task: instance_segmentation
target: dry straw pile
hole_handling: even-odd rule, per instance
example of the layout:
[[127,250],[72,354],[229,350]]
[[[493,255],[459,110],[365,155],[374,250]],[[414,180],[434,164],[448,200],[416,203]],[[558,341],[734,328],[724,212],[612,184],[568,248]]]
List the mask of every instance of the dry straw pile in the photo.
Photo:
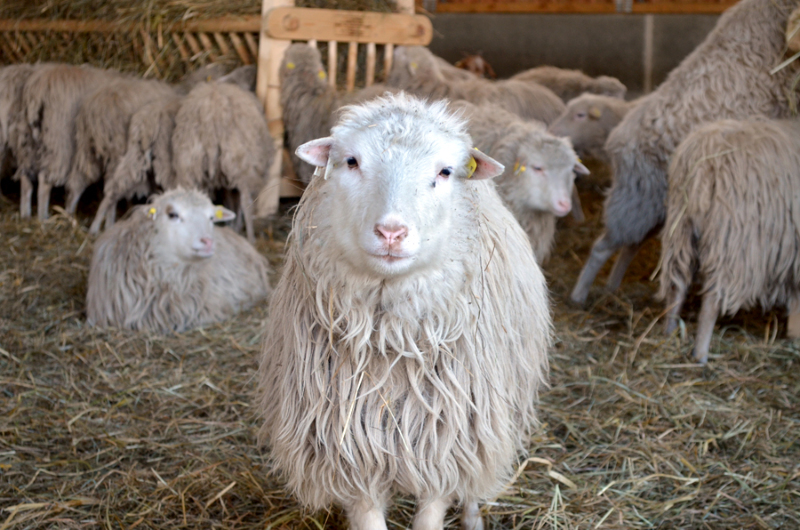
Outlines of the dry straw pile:
[[[76,222],[60,214],[43,224],[19,221],[14,187],[6,186],[10,200],[0,199],[0,407],[0,529],[61,528],[167,529],[186,528],[345,528],[340,512],[305,513],[270,474],[269,455],[255,446],[256,419],[250,402],[266,310],[261,306],[229,322],[171,337],[87,328],[83,307],[92,241],[87,235],[90,208]],[[589,220],[582,226],[568,220],[558,233],[556,250],[546,268],[553,295],[557,342],[552,355],[551,389],[542,395],[542,427],[531,441],[530,459],[520,463],[517,481],[484,509],[488,528],[538,529],[651,528],[800,528],[800,349],[781,337],[775,314],[748,313],[720,322],[707,370],[688,362],[689,343],[661,336],[661,305],[652,299],[656,286],[647,279],[658,258],[657,242],[652,242],[635,264],[618,296],[591,291],[592,307],[582,311],[567,305],[568,293],[600,225],[602,177],[581,185]],[[288,225],[286,211],[281,220],[261,227],[257,246],[279,268]],[[402,500],[389,516],[391,529],[407,528],[413,514],[412,502]],[[686,333],[692,333],[698,303],[690,299]],[[458,528],[456,514],[449,514],[448,528]]]

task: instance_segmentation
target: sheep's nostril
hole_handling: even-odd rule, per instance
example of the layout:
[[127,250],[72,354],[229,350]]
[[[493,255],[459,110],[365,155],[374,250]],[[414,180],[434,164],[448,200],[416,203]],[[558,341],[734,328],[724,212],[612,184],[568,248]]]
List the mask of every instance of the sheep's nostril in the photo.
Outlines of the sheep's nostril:
[[201,237],[200,240],[201,244],[205,247],[209,249],[213,247],[213,239],[209,237]]
[[386,240],[389,245],[400,242],[408,235],[408,228],[403,225],[385,225],[379,224],[375,226],[375,232],[378,237]]

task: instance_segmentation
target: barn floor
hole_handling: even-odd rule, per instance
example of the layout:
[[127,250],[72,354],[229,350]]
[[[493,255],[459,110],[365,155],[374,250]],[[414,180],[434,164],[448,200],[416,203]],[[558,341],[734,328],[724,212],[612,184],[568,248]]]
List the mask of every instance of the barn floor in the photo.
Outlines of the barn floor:
[[[59,528],[169,529],[184,528],[346,528],[340,511],[305,513],[269,474],[268,456],[255,446],[256,421],[250,402],[266,310],[261,306],[227,323],[170,337],[87,328],[83,308],[92,242],[86,231],[92,211],[89,207],[77,222],[58,214],[44,224],[18,220],[15,190],[6,190],[10,197],[0,202],[0,529]],[[649,243],[634,263],[619,293],[606,295],[599,282],[592,290],[586,311],[569,306],[566,299],[601,224],[603,169],[580,186],[588,221],[581,225],[568,218],[562,223],[553,257],[545,267],[552,292],[557,341],[551,355],[551,389],[542,395],[541,428],[532,438],[529,459],[520,463],[517,479],[502,496],[485,506],[487,528],[800,528],[800,378],[798,345],[782,339],[784,323],[779,313],[749,312],[719,322],[708,369],[700,368],[689,361],[690,341],[661,335],[661,304],[653,298],[656,285],[648,279],[658,260],[658,242]],[[289,224],[284,219],[262,226],[258,246],[278,267]],[[389,515],[390,529],[408,527],[414,503],[399,498]],[[692,299],[686,312],[686,334],[693,335],[698,302]],[[449,514],[448,527],[457,528],[457,514]]]

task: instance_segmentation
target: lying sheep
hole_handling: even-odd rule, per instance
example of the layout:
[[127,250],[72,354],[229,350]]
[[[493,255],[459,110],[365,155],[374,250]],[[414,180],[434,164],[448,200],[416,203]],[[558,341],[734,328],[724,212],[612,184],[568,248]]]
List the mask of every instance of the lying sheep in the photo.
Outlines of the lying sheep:
[[239,209],[244,219],[248,240],[253,242],[255,237],[252,214],[256,196],[267,183],[268,173],[272,159],[276,155],[274,146],[268,130],[263,108],[255,95],[234,84],[221,82],[200,83],[184,97],[175,118],[175,128],[172,138],[173,160],[176,182],[186,187],[198,186],[210,192],[216,189],[236,190],[239,195]]
[[168,92],[145,104],[131,116],[127,134],[127,143],[125,151],[113,173],[106,175],[103,187],[103,197],[89,231],[93,235],[99,232],[104,220],[106,230],[114,223],[117,203],[123,199],[131,199],[137,196],[146,197],[160,189],[165,190],[175,186],[175,179],[172,164],[172,152],[171,139],[174,129],[176,116],[181,100],[177,94]]
[[539,388],[545,383],[550,324],[546,287],[527,238],[486,179],[502,172],[503,166],[473,148],[463,121],[447,111],[446,102],[427,103],[400,93],[346,108],[331,136],[302,145],[297,153],[310,164],[324,168],[324,176],[311,181],[296,212],[283,275],[272,299],[260,369],[258,407],[264,419],[259,438],[270,443],[274,466],[305,505],[320,509],[334,502],[343,505],[353,530],[386,530],[384,511],[395,492],[417,497],[416,530],[441,529],[447,506],[456,501],[464,507],[464,529],[482,528],[477,502],[498,494],[513,474],[517,451],[523,449],[536,416],[534,407]]
[[578,70],[563,69],[551,66],[540,66],[519,73],[510,78],[516,80],[537,83],[550,89],[566,103],[584,93],[589,93],[623,99],[627,90],[626,86],[617,79],[609,76],[601,76],[593,78]]
[[23,107],[27,122],[31,129],[33,156],[32,168],[20,175],[23,190],[27,192],[22,194],[20,210],[22,218],[31,216],[30,193],[33,180],[37,181],[37,212],[39,220],[45,220],[48,216],[50,194],[53,187],[65,186],[75,150],[74,121],[82,98],[98,85],[106,83],[117,77],[118,73],[85,66],[75,66],[63,64],[42,64],[32,73],[26,82],[23,91]]
[[234,213],[220,206],[214,206],[206,196],[197,191],[177,188],[155,198],[150,204],[138,206],[131,211],[131,215],[105,232],[96,242],[89,273],[87,299],[87,319],[90,325],[160,332],[178,332],[224,320],[269,296],[268,262],[244,239],[227,228],[214,227],[213,223],[233,219]]
[[580,155],[608,162],[608,157],[604,149],[605,143],[610,133],[619,123],[633,106],[636,101],[628,102],[614,97],[585,93],[569,101],[566,108],[559,118],[549,125],[548,131],[557,136],[569,137],[574,148]]
[[770,70],[783,57],[785,21],[789,13],[796,4],[796,0],[743,0],[723,14],[706,40],[679,65],[656,91],[642,98],[611,133],[605,145],[613,170],[613,183],[605,202],[605,232],[596,242],[571,295],[573,301],[580,303],[585,301],[594,278],[607,259],[618,250],[622,249],[607,282],[608,289],[615,290],[620,284],[626,269],[644,240],[657,232],[664,222],[667,191],[667,165],[673,150],[696,127],[706,122],[725,118],[740,119],[755,115],[775,117],[788,116],[795,103],[795,94],[790,90],[792,79],[799,69],[796,64],[771,75]]
[[430,99],[466,100],[476,104],[493,103],[526,120],[537,120],[548,124],[555,120],[564,110],[564,103],[551,90],[533,83],[515,80],[493,81],[480,78],[467,81],[447,81],[443,75],[434,55],[426,48],[419,46],[406,47],[398,46],[395,50],[393,65],[387,81],[387,85]]
[[101,84],[82,99],[75,120],[75,152],[71,169],[66,184],[68,193],[66,211],[71,214],[75,213],[80,197],[88,186],[98,181],[104,173],[109,176],[114,174],[126,150],[129,125],[133,114],[143,106],[156,99],[173,96],[175,92],[168,84],[155,80],[147,80],[125,77],[121,77]]
[[793,314],[800,310],[800,233],[797,228],[797,213],[800,208],[800,120],[782,121],[761,118],[742,121],[724,120],[708,124],[691,133],[675,151],[669,171],[669,189],[665,229],[662,234],[661,296],[666,297],[669,310],[667,331],[672,333],[695,272],[699,272],[703,282],[703,298],[693,356],[698,362],[706,363],[712,331],[718,314],[734,314],[740,309],[760,305],[765,309],[777,306],[789,306]]
[[374,85],[353,93],[341,94],[328,84],[327,77],[323,68],[319,50],[303,43],[295,43],[290,46],[285,53],[279,72],[281,89],[282,118],[288,138],[288,144],[295,174],[302,182],[307,184],[313,176],[314,169],[301,161],[294,152],[299,146],[309,141],[329,135],[335,119],[335,111],[345,105],[365,101],[394,90],[382,85]]
[[451,108],[462,112],[469,122],[469,132],[477,149],[490,153],[505,166],[505,170],[495,181],[498,193],[529,236],[537,262],[542,263],[549,255],[555,234],[556,218],[568,214],[572,208],[571,197],[576,173],[585,175],[590,173],[579,160],[568,139],[556,137],[546,132],[544,125],[538,122],[526,122],[494,105],[478,106],[462,101],[452,103]]

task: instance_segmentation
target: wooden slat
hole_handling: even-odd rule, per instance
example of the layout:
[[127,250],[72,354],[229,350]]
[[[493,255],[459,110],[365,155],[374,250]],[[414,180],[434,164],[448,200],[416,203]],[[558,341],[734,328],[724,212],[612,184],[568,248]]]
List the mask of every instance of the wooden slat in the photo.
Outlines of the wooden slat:
[[179,53],[181,57],[184,61],[188,61],[191,55],[185,45],[182,38],[181,38],[180,34],[173,32],[171,36],[178,49]]
[[338,46],[338,42],[334,40],[328,42],[328,81],[330,86],[336,88],[336,79],[338,62],[337,57]]
[[393,48],[394,48],[393,44],[386,44],[384,51],[384,82],[388,77],[392,67],[393,55]]
[[307,43],[309,46],[315,49],[319,48],[318,47],[318,44],[316,39],[310,39]]
[[415,0],[397,0],[396,3],[398,12],[404,14],[413,15],[415,11]]
[[219,55],[214,48],[213,44],[208,34],[203,32],[199,32],[198,37],[203,46],[204,50],[207,52],[212,62],[216,61],[219,57]]
[[[605,3],[551,2],[529,1],[524,0],[517,2],[452,2],[436,3],[436,13],[555,13],[608,14],[617,13],[616,7],[613,2]],[[646,3],[636,2],[632,4],[632,14],[719,14],[735,4],[737,0],[727,0],[723,2],[699,2],[695,3],[675,2]]]
[[14,36],[15,40],[22,49],[26,55],[31,52],[31,48],[28,43],[26,39],[23,38],[21,32],[15,32]]
[[259,54],[258,45],[253,34],[249,32],[245,32],[243,35],[246,44],[250,53],[253,57],[257,59]]
[[366,77],[365,82],[366,86],[370,86],[374,83],[376,60],[376,43],[368,43],[366,49]]
[[221,51],[222,55],[230,55],[230,49],[224,35],[218,31],[213,33],[214,40]]
[[346,76],[346,88],[347,92],[352,92],[355,87],[356,72],[357,66],[358,44],[357,42],[350,42],[348,46],[347,71]]
[[24,55],[20,51],[19,47],[13,38],[11,32],[3,32],[3,36],[7,44],[6,48],[9,55],[12,55],[16,62],[24,62]]
[[[93,20],[95,21],[34,19],[21,20],[9,19],[2,19],[0,23],[0,31],[48,31],[78,33],[94,32],[109,33],[125,30],[131,31],[139,27],[135,24]],[[257,33],[261,27],[261,16],[254,15],[237,17],[232,16],[213,19],[172,24],[164,27],[164,31],[171,32],[180,31],[203,32],[248,32]]]
[[244,64],[247,65],[252,64],[253,61],[248,51],[246,46],[242,40],[237,33],[229,33],[229,37],[234,48],[237,54]]
[[192,52],[193,56],[197,55],[202,53],[202,49],[199,43],[195,37],[190,32],[184,33],[184,37],[190,48]]
[[313,39],[330,41],[391,43],[407,45],[428,45],[432,38],[432,24],[427,17],[420,15],[392,14],[309,8],[284,7],[272,9],[269,13],[266,24],[269,36],[276,39],[299,40],[308,40]]

